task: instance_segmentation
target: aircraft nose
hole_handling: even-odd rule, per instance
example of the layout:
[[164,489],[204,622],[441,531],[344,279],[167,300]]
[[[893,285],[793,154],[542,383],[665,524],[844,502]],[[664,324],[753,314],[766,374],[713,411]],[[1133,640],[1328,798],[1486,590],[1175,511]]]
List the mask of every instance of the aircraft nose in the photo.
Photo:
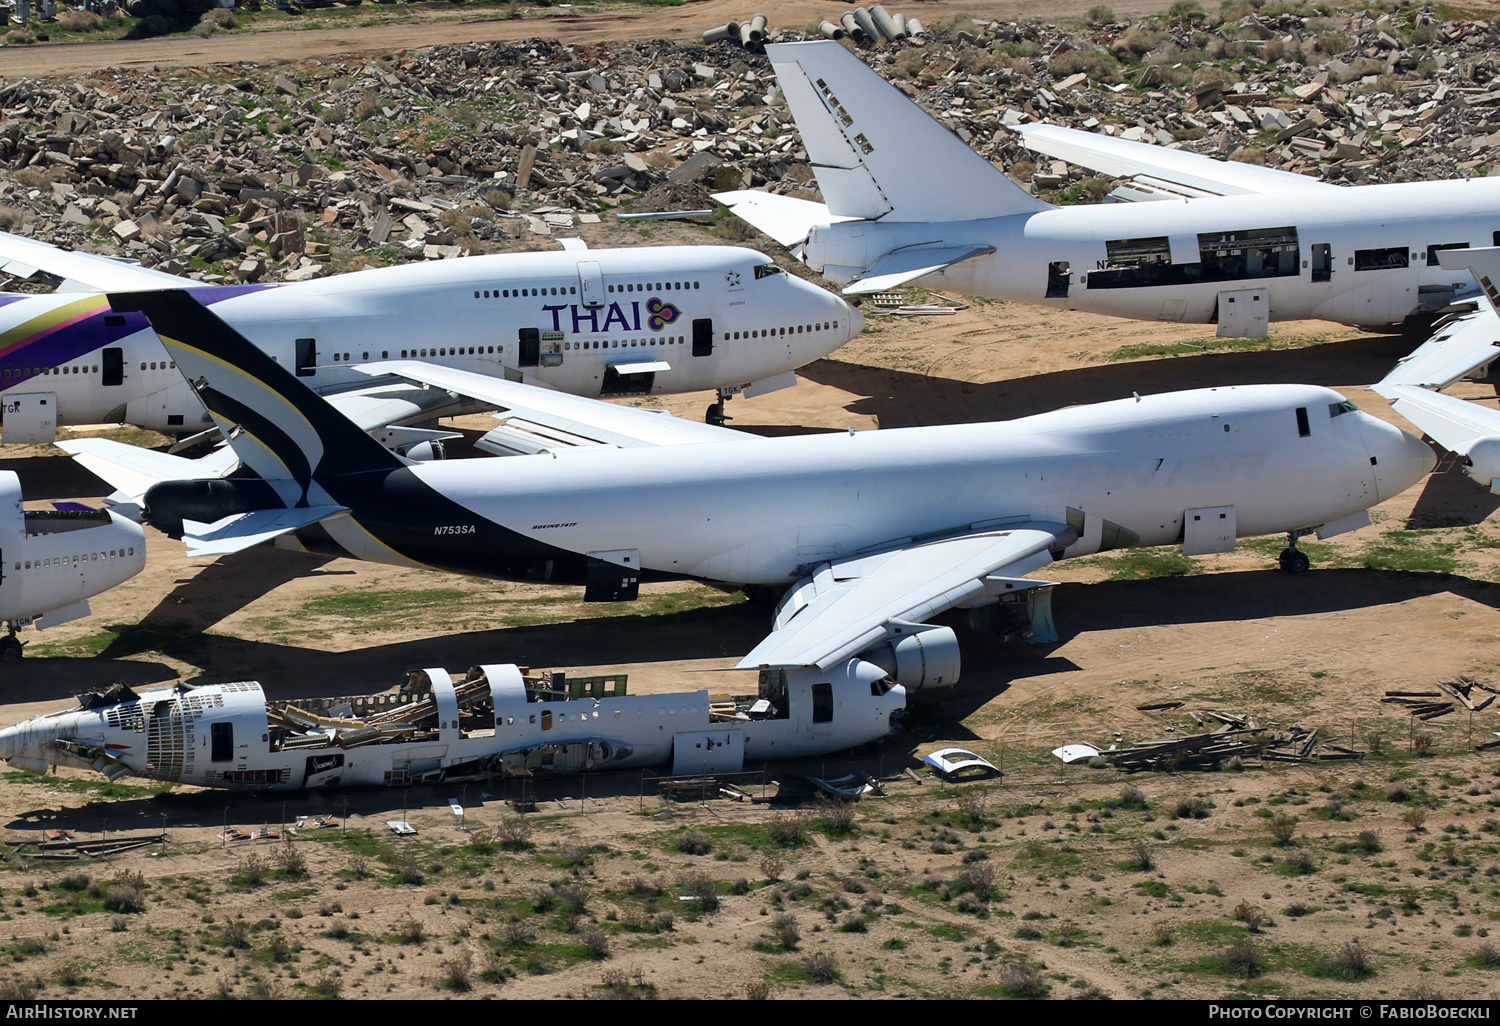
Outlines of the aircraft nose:
[[851,340],[859,335],[865,326],[866,320],[864,316],[857,307],[846,301],[842,301],[846,311],[846,316],[849,327],[847,334],[846,341]]
[[1375,464],[1377,493],[1380,501],[1394,497],[1420,481],[1432,471],[1436,464],[1436,455],[1430,445],[1397,427],[1371,417],[1364,430],[1369,450]]

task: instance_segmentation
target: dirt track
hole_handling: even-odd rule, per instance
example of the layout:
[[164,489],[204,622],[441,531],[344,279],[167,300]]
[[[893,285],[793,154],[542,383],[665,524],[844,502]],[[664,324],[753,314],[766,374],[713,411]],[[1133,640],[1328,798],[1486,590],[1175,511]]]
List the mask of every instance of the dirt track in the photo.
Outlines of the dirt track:
[[[0,75],[42,77],[79,75],[103,68],[131,66],[197,66],[240,62],[266,64],[358,53],[383,53],[444,43],[556,38],[566,43],[590,43],[631,38],[667,38],[690,42],[707,28],[748,16],[751,6],[737,0],[697,0],[678,7],[611,6],[596,14],[560,14],[556,10],[536,9],[533,16],[506,20],[494,9],[465,10],[409,8],[416,20],[397,24],[364,26],[357,23],[369,17],[370,9],[312,12],[269,31],[227,33],[204,39],[189,35],[131,41],[49,44],[0,48]],[[911,10],[931,24],[961,16],[1014,20],[1037,15],[1035,5],[1013,0],[944,0]],[[803,28],[842,8],[824,2],[773,0],[754,5],[755,12],[766,14],[773,26]],[[1079,16],[1092,5],[1088,0],[1071,0],[1048,8],[1047,17],[1056,20]],[[1170,5],[1162,2],[1127,2],[1112,5],[1120,16],[1153,13]]]

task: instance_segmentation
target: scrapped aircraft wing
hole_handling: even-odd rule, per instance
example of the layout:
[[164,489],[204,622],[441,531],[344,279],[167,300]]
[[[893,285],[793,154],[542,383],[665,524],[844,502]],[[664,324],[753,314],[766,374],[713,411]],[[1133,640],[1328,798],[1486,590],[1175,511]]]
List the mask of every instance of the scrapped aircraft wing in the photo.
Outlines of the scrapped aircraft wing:
[[741,190],[714,194],[712,198],[730,209],[733,213],[785,247],[792,248],[804,242],[813,228],[856,218],[832,215],[826,204],[754,190]]
[[19,278],[27,278],[40,271],[63,279],[62,291],[125,291],[147,289],[203,287],[204,283],[164,272],[148,269],[136,263],[110,257],[62,249],[47,243],[7,233],[0,233],[0,270]]
[[842,290],[846,294],[868,294],[892,289],[923,276],[971,258],[994,253],[996,247],[977,245],[953,247],[931,246],[911,247],[889,253],[882,257],[851,284]]
[[1394,400],[1393,409],[1403,417],[1445,448],[1455,453],[1466,454],[1476,441],[1500,435],[1500,411],[1413,385],[1392,385],[1380,389],[1380,394]]
[[231,515],[209,525],[184,519],[184,539],[189,557],[211,558],[234,553],[330,518],[347,515],[350,508],[337,505],[282,509],[266,509]]
[[1379,394],[1393,399],[1390,389],[1399,385],[1409,385],[1427,389],[1440,390],[1465,377],[1472,376],[1500,356],[1500,317],[1488,306],[1447,320],[1427,341],[1397,363],[1386,377],[1371,388]]
[[1058,523],[1028,522],[1012,527],[973,531],[934,541],[914,542],[874,554],[819,565],[787,594],[777,611],[775,630],[738,663],[738,668],[833,666],[881,642],[908,632],[913,625],[956,605],[1004,589],[1007,583],[1032,588],[1049,582],[1018,579],[1053,561],[1049,550],[1075,541],[1074,529]]
[[196,460],[100,438],[85,438],[57,442],[57,446],[72,455],[79,464],[117,490],[110,500],[116,504],[129,503],[139,506],[151,485],[170,480],[203,480],[224,477],[239,461],[231,449],[223,448]]
[[665,412],[618,405],[480,374],[417,361],[381,361],[354,367],[370,375],[394,375],[473,399],[497,409],[502,429],[529,436],[526,451],[555,451],[584,446],[635,447],[639,446],[686,444],[734,439],[740,442],[755,437],[733,430],[678,418]]
[[1141,177],[1146,188],[1138,198],[1170,198],[1256,194],[1333,189],[1338,187],[1304,175],[1235,161],[1225,161],[1191,152],[1053,125],[1016,126],[1027,148],[1110,176],[1126,178]]

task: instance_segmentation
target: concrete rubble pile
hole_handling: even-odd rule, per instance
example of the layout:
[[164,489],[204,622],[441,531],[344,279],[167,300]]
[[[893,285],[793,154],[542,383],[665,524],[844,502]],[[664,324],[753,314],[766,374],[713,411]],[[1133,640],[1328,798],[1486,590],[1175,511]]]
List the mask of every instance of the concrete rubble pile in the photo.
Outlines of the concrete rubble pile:
[[[708,46],[660,41],[568,46],[535,38],[527,42],[443,46],[373,58],[328,59],[292,65],[158,71],[106,70],[73,80],[0,80],[0,228],[213,281],[299,280],[346,268],[515,248],[575,228],[628,201],[635,210],[708,206],[705,191],[752,187],[816,198],[815,180],[766,58],[724,40]],[[1311,11],[1260,16],[1247,3],[1242,14],[1220,22],[1199,16],[1067,29],[1043,23],[962,22],[858,52],[975,149],[1048,198],[1099,199],[1110,183],[1023,149],[1011,127],[1042,121],[1284,168],[1333,181],[1375,182],[1486,173],[1500,145],[1500,81],[1496,80],[1497,29],[1488,21],[1440,21],[1431,10],[1326,18]]]

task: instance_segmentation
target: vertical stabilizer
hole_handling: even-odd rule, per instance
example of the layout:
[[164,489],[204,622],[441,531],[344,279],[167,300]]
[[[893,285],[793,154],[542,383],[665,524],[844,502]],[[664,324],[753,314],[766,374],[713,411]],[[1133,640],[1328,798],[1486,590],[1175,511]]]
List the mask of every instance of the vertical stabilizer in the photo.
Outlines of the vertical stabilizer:
[[900,222],[934,222],[992,218],[1049,209],[1048,205],[1035,198],[897,90],[841,44],[830,40],[767,46],[769,56],[803,140],[830,214],[838,216]]
[[144,314],[228,440],[236,455],[266,481],[291,480],[300,486],[305,499],[309,482],[319,474],[337,475],[394,469],[406,464],[300,382],[291,373],[184,290],[115,293],[108,296],[114,311]]

